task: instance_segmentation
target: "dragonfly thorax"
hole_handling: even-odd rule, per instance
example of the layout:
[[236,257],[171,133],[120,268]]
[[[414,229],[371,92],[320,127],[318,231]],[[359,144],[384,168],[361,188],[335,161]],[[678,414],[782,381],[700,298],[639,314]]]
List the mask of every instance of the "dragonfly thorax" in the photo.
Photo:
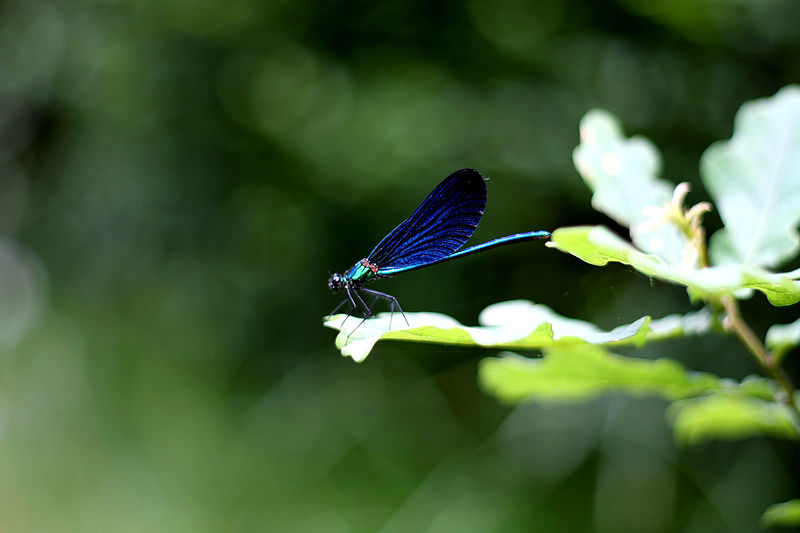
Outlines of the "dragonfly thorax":
[[352,284],[356,284],[360,285],[374,278],[378,275],[378,266],[368,261],[368,259],[364,258],[359,261],[346,273],[342,276],[344,280]]
[[335,274],[331,275],[328,281],[328,285],[331,291],[335,293],[346,286],[360,288],[364,283],[373,279],[379,276],[377,265],[369,262],[365,257],[358,262],[344,274]]

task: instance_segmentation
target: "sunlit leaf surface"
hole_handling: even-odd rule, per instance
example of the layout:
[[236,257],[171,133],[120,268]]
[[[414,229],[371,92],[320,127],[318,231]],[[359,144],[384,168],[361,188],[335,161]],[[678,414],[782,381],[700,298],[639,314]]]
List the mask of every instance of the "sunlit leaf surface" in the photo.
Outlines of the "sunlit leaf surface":
[[479,319],[481,326],[465,326],[449,316],[436,313],[405,313],[408,325],[400,313],[382,313],[373,318],[366,320],[341,314],[325,318],[324,325],[340,331],[335,343],[344,356],[348,356],[359,362],[365,359],[378,340],[395,340],[469,346],[529,350],[550,346],[588,343],[610,345],[628,344],[641,345],[647,339],[649,317],[643,317],[629,324],[605,331],[588,322],[562,317],[545,306],[521,300],[492,305],[484,310]]
[[796,255],[800,246],[797,230],[800,220],[800,86],[788,86],[770,98],[761,99],[745,103],[736,115],[733,137],[727,141],[720,141],[708,148],[701,161],[702,177],[726,226],[712,236],[710,252],[714,264],[741,263],[755,266],[774,267]]
[[757,398],[770,401],[774,401],[780,389],[776,382],[771,379],[755,375],[745,377],[738,385],[731,381],[728,385],[736,387],[736,392]]
[[766,343],[769,348],[774,351],[776,355],[780,356],[784,353],[800,343],[800,319],[788,324],[777,324],[770,327],[767,332],[766,337]]
[[709,332],[713,326],[714,320],[712,314],[708,308],[704,307],[696,311],[691,312],[684,315],[676,314],[666,316],[659,319],[654,319],[649,323],[650,331],[647,336],[648,341],[659,340],[681,336],[700,335]]
[[785,405],[771,401],[767,401],[748,395],[726,391],[673,403],[667,415],[673,422],[676,441],[687,446],[714,439],[736,440],[759,435],[766,435],[796,440],[800,435],[793,421],[791,409]]
[[499,358],[487,358],[482,361],[479,370],[479,380],[486,391],[507,402],[513,402],[529,399],[557,401],[581,400],[601,394],[616,391],[639,395],[652,394],[674,399],[686,397],[719,387],[719,380],[713,375],[687,371],[677,362],[667,359],[649,360],[622,356],[610,352],[601,347],[586,344],[581,346],[558,346],[545,349],[543,359],[524,358],[511,353]]
[[776,526],[791,527],[800,525],[800,499],[796,499],[772,505],[764,512],[761,522],[765,526]]
[[586,227],[561,228],[555,231],[551,238],[551,246],[575,256],[591,264],[601,266],[611,262],[618,262],[628,265],[649,276],[673,283],[684,285],[699,295],[719,296],[737,293],[745,289],[753,289],[764,293],[772,305],[783,306],[800,302],[800,283],[785,274],[775,274],[759,268],[740,265],[729,265],[699,269],[683,269],[670,266],[654,255],[644,254],[603,226]]
[[340,331],[335,344],[344,354],[359,362],[364,360],[378,340],[392,340],[524,350],[541,348],[557,344],[562,345],[581,343],[640,346],[647,342],[688,335],[697,335],[709,331],[713,321],[710,313],[706,308],[683,315],[670,315],[651,321],[649,317],[643,317],[631,323],[606,331],[589,322],[560,316],[546,306],[523,300],[516,300],[491,305],[480,314],[478,327],[465,326],[449,316],[436,313],[406,313],[407,325],[401,314],[381,313],[367,320],[341,314],[327,317],[323,325]]
[[646,229],[641,225],[651,218],[646,208],[659,208],[671,200],[674,185],[668,181],[657,178],[661,165],[660,157],[656,149],[648,139],[641,137],[625,138],[618,120],[610,113],[600,110],[593,110],[584,116],[580,124],[581,144],[573,151],[573,159],[576,167],[593,192],[592,203],[594,208],[606,214],[619,223],[630,228],[633,241],[644,251],[657,254],[671,264],[679,264],[685,240],[675,226],[668,224],[656,224]]

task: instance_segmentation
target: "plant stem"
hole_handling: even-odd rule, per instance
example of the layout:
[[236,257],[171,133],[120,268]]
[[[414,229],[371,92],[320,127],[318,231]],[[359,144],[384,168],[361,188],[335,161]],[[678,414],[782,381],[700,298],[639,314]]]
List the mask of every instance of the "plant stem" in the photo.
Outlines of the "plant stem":
[[742,317],[737,300],[731,296],[725,296],[720,300],[727,314],[728,320],[728,326],[745,346],[768,375],[778,383],[786,394],[788,404],[794,411],[799,418],[800,411],[794,397],[794,388],[790,380],[772,353],[767,350],[765,346]]

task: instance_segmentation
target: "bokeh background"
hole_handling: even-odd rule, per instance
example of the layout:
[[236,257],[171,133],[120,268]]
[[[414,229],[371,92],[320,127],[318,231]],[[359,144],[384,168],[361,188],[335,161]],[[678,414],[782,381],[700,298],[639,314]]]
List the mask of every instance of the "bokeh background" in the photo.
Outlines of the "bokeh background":
[[[473,242],[521,231],[609,221],[589,208],[590,193],[571,166],[579,118],[592,107],[603,107],[620,116],[628,132],[652,137],[664,154],[664,177],[692,182],[691,203],[709,199],[698,178],[698,157],[711,142],[730,136],[738,105],[800,79],[800,4],[791,0],[423,1],[7,0],[0,5],[0,531],[8,532],[82,531],[521,532],[666,532],[753,531],[766,505],[797,496],[798,449],[767,438],[676,449],[659,400],[613,396],[577,405],[500,406],[475,384],[476,362],[489,353],[385,342],[361,365],[341,357],[320,320],[340,301],[325,288],[329,273],[346,269],[410,212],[438,182],[455,169],[473,166],[490,178],[488,208]],[[481,308],[498,301],[524,297],[608,328],[647,314],[658,316],[692,309],[681,289],[652,282],[625,268],[594,268],[534,242],[497,250],[380,282],[409,311],[440,311],[473,325]],[[670,356],[695,369],[738,378],[758,370],[739,346],[721,337],[649,345],[643,357]],[[743,305],[760,333],[771,322],[789,322],[796,310],[773,309],[759,296]]]

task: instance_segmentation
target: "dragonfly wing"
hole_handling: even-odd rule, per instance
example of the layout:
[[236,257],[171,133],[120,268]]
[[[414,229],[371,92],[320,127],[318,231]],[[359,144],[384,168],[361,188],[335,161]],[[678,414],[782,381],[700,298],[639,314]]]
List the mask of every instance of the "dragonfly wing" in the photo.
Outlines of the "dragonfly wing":
[[463,169],[453,173],[440,183],[419,206],[409,218],[401,223],[380,242],[367,257],[369,261],[378,266],[378,270],[393,270],[417,267],[444,259],[461,247],[474,232],[482,216],[485,207],[487,194],[484,180],[480,173],[472,169]]

